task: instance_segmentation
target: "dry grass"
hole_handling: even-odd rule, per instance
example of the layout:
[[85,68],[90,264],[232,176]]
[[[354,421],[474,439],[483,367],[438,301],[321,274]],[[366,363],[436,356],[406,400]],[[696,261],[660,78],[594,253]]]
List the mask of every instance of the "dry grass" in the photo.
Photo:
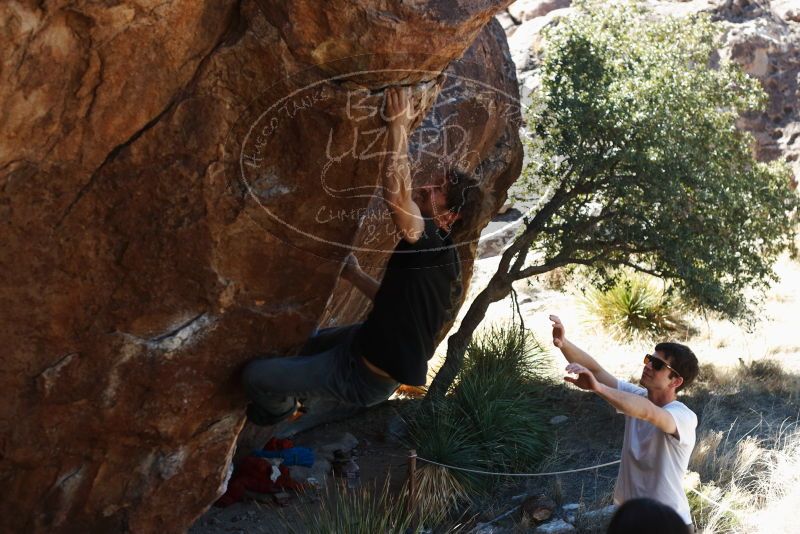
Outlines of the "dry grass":
[[703,388],[716,394],[730,394],[745,390],[751,394],[782,395],[786,401],[791,402],[797,400],[800,392],[800,375],[786,372],[778,360],[770,359],[755,360],[747,363],[740,359],[738,365],[734,367],[719,368],[711,364],[701,364],[699,376],[693,388]]
[[469,501],[470,496],[458,478],[453,475],[452,471],[442,467],[428,464],[423,464],[417,471],[417,510],[424,512],[423,523],[429,525],[439,525],[445,520],[451,510],[455,509],[461,504]]
[[408,529],[412,532],[419,532],[412,528],[412,519],[407,509],[405,492],[395,496],[390,490],[390,482],[388,476],[381,487],[365,485],[350,491],[343,483],[329,489],[317,510],[307,516],[303,524],[296,524],[284,518],[282,522],[287,532],[294,534],[326,534],[334,532],[341,534],[372,534],[378,532],[404,532]]
[[703,532],[710,533],[742,532],[771,534],[796,532],[796,525],[792,512],[800,508],[800,429],[794,424],[780,427],[772,438],[758,438],[750,436],[735,441],[729,439],[729,435],[719,432],[707,432],[698,442],[689,467],[700,473],[700,479],[705,481],[696,489],[704,498],[691,491],[689,495],[694,517]]
[[[710,365],[702,366],[698,387],[707,400],[701,410],[698,437],[689,468],[699,476],[688,493],[694,517],[703,533],[761,533],[768,534],[797,531],[792,512],[800,508],[800,429],[796,416],[782,419],[793,405],[796,414],[800,376],[785,372],[777,361],[761,360],[726,369],[718,369]],[[743,401],[751,406],[751,413],[736,413],[729,403]],[[752,410],[753,406],[768,406],[762,411]],[[759,417],[753,425],[753,415]]]
[[567,286],[570,277],[567,268],[560,267],[546,273],[541,276],[541,280],[546,288],[552,290],[562,290]]
[[762,507],[752,515],[752,522],[761,526],[761,531],[773,533],[798,531],[794,516],[800,505],[800,431],[795,427],[781,433],[778,438],[776,448],[762,455],[759,466],[763,472],[755,479],[754,492],[759,496]]

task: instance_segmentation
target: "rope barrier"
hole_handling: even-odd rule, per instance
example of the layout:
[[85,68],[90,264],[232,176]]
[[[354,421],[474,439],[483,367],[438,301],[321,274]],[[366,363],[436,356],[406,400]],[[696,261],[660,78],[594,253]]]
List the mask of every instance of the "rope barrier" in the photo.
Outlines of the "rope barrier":
[[[411,451],[411,468],[410,473],[414,470],[413,466],[414,462],[419,461],[434,465],[448,469],[477,474],[484,475],[518,477],[527,477],[548,476],[566,474],[592,470],[619,464],[622,460],[617,460],[591,466],[574,469],[549,472],[539,473],[508,473],[487,471],[465,468],[442,463],[427,459],[416,454],[416,451]],[[710,503],[738,517],[738,513],[727,506],[712,499],[693,488],[688,489]],[[517,506],[508,511],[499,518],[495,519],[491,523],[515,511],[520,506]],[[410,487],[411,493],[413,495],[413,487]]]
[[495,472],[472,469],[449,465],[433,461],[416,455],[416,460],[448,469],[484,475],[498,476],[525,477],[548,476],[572,473],[591,470],[609,466],[619,464],[621,460],[617,460],[601,464],[581,468],[559,471],[540,473],[513,473]]
[[[414,462],[419,461],[449,469],[483,475],[519,477],[527,477],[548,476],[566,474],[592,470],[619,464],[622,460],[617,460],[591,466],[574,469],[549,472],[539,473],[509,473],[485,471],[460,467],[433,461],[417,455],[415,451],[411,451],[411,473],[413,469]],[[712,499],[693,488],[689,488],[689,490],[714,505],[738,517],[738,513],[727,506]],[[490,522],[490,524],[512,513],[520,506],[516,506],[501,516]],[[410,488],[412,493],[414,488]]]
[[[484,475],[520,477],[530,477],[558,475],[586,471],[601,468],[621,463],[621,459],[601,464],[585,467],[575,469],[540,473],[512,473],[494,472],[478,470],[454,466],[437,462],[419,456],[415,456],[416,460],[449,469]],[[693,488],[688,489],[705,500],[718,507],[737,516],[738,518],[738,513],[734,510],[727,506],[714,500]]]

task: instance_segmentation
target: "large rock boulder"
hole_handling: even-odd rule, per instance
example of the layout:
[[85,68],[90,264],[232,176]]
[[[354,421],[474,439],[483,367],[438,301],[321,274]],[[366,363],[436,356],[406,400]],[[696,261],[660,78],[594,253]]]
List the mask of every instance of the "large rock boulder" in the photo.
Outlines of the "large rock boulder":
[[[0,5],[3,79],[0,83],[0,236],[0,291],[3,401],[0,405],[0,532],[180,532],[218,496],[244,417],[237,377],[242,364],[259,353],[291,354],[317,325],[361,318],[366,307],[343,287],[334,294],[343,255],[369,238],[367,207],[381,208],[373,193],[384,163],[382,121],[377,112],[385,86],[399,82],[413,86],[413,100],[428,113],[414,152],[420,155],[416,181],[435,178],[438,166],[456,165],[483,178],[466,211],[471,215],[459,238],[468,261],[478,232],[505,199],[505,190],[520,171],[516,82],[501,27],[486,22],[509,2],[450,0],[431,2],[287,2],[247,0],[95,3],[74,0],[43,4],[10,2]],[[392,244],[385,235],[359,253],[377,273]]]

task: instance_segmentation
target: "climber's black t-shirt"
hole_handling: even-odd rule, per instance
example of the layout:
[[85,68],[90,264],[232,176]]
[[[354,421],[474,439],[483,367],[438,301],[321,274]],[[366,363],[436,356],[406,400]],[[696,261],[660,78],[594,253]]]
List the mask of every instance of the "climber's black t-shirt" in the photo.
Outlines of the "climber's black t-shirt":
[[442,326],[449,318],[461,288],[459,258],[449,236],[444,236],[432,220],[426,219],[424,234],[413,245],[402,239],[389,260],[383,280],[374,300],[374,305],[366,320],[357,333],[354,341],[357,349],[368,361],[387,373],[400,383],[417,386],[426,384],[427,362],[432,356],[435,349],[434,341]]

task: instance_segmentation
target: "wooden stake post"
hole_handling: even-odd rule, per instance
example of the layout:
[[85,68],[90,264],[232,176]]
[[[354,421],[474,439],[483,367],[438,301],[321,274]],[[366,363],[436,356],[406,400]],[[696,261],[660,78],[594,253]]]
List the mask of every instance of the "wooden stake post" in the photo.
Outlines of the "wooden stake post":
[[412,522],[415,523],[416,511],[416,464],[417,454],[415,449],[411,449],[409,452],[408,463],[408,471],[407,475],[408,493],[407,510],[409,515],[412,519]]

